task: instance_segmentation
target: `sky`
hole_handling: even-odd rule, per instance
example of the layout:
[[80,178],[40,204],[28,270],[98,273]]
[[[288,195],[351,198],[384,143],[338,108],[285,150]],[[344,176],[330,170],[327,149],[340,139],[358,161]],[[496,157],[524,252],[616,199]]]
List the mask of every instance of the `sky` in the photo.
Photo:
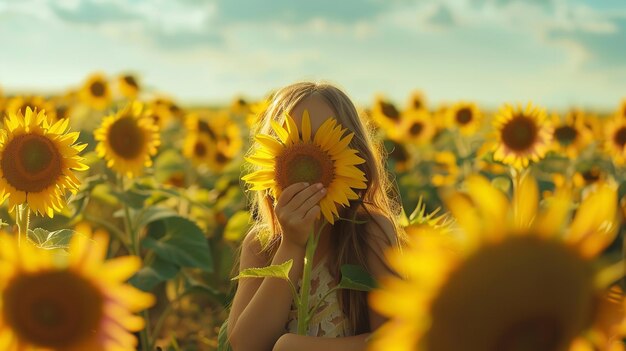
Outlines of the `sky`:
[[359,104],[370,104],[378,93],[402,105],[413,90],[422,90],[431,105],[460,100],[472,100],[489,107],[531,101],[553,109],[573,107],[612,110],[626,95],[626,0],[319,0],[315,1],[269,0],[0,0],[0,88],[6,92],[54,92],[80,85],[91,72],[100,71],[112,77],[125,72],[136,74],[149,92],[164,92],[183,103],[208,104],[228,102],[236,96],[257,100],[273,89],[300,80],[323,80],[339,85]]

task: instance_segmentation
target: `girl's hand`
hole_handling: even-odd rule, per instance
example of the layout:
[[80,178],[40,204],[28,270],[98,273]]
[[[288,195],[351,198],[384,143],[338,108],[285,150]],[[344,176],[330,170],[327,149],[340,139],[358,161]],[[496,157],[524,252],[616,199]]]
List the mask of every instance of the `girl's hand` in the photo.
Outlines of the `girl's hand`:
[[309,236],[314,227],[315,221],[320,212],[320,208],[317,204],[325,196],[326,190],[320,182],[309,186],[308,183],[296,183],[289,186],[282,192],[274,209],[277,218],[281,228],[283,237],[282,242],[288,244],[292,244],[303,248],[305,247]]

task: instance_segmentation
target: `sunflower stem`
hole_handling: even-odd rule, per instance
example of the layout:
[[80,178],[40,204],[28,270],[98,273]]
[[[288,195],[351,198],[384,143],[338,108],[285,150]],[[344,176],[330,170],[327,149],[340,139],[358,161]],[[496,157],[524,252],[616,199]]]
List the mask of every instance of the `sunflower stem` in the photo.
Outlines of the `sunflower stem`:
[[300,298],[297,304],[297,317],[298,321],[297,330],[297,335],[306,335],[308,331],[308,322],[310,318],[309,301],[311,273],[312,272],[313,260],[320,236],[326,222],[324,222],[320,227],[317,234],[312,230],[306,245],[302,281],[300,289]]
[[142,311],[142,316],[144,319],[146,324],[145,328],[140,331],[141,342],[142,346],[142,350],[147,351],[151,351],[153,346],[152,347],[152,342],[150,341],[149,324],[150,319],[148,309],[146,309]]
[[29,226],[30,213],[29,209],[28,204],[24,203],[18,206],[16,214],[16,223],[18,227],[18,247],[22,246],[21,245],[21,241],[22,237],[27,238]]

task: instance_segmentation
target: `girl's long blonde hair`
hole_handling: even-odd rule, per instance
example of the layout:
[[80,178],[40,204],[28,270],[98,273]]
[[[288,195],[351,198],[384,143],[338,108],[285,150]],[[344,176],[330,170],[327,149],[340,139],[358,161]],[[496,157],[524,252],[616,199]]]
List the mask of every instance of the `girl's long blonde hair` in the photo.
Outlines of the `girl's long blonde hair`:
[[[381,246],[399,246],[404,240],[403,233],[397,224],[397,218],[401,210],[398,194],[384,166],[384,162],[386,155],[381,143],[376,142],[371,138],[372,132],[371,125],[360,117],[354,105],[346,94],[334,86],[326,83],[300,82],[282,88],[273,95],[269,107],[261,114],[252,130],[252,136],[259,134],[275,135],[270,123],[271,119],[283,125],[286,112],[290,112],[298,103],[315,94],[323,98],[335,112],[334,118],[345,128],[355,134],[348,147],[358,150],[358,155],[367,162],[357,166],[364,172],[367,179],[367,188],[360,191],[360,199],[351,201],[350,206],[339,210],[342,217],[368,221],[381,228],[380,232],[388,235],[384,239],[388,243],[381,243],[379,238],[375,238],[366,230],[367,226],[347,221],[337,221],[332,228],[329,262],[331,274],[336,278],[340,278],[340,267],[344,264],[358,264],[367,269],[367,250],[371,250],[380,256]],[[254,194],[251,199],[251,210],[255,220],[251,230],[256,233],[266,255],[269,263],[280,242],[280,227],[273,211],[273,199],[267,191],[248,192]],[[350,320],[354,335],[370,331],[366,293],[352,290],[342,290],[339,300],[340,306]],[[390,221],[394,229],[393,234],[383,230],[379,222],[373,218],[374,212],[380,218],[385,218]],[[248,152],[253,152],[254,144]]]

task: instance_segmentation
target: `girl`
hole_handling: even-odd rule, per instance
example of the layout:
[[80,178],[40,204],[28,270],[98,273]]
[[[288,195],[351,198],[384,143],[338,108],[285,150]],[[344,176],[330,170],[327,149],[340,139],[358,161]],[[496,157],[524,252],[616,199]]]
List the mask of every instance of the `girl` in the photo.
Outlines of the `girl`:
[[[286,111],[300,127],[304,110],[309,112],[312,136],[327,118],[334,117],[345,128],[355,134],[348,147],[358,151],[358,155],[367,161],[359,166],[367,178],[367,188],[361,191],[359,200],[350,202],[350,207],[340,208],[340,217],[366,221],[365,224],[337,220],[333,226],[324,226],[314,258],[311,285],[310,302],[313,306],[327,291],[337,284],[340,278],[340,267],[344,264],[357,264],[366,268],[375,278],[394,273],[384,261],[384,252],[390,247],[399,247],[404,240],[395,220],[399,210],[399,203],[387,177],[380,146],[374,143],[347,95],[332,85],[304,82],[288,86],[275,93],[267,110],[260,116],[253,134],[273,134],[270,120],[283,124]],[[365,350],[368,335],[385,321],[382,317],[368,307],[366,293],[352,290],[339,290],[317,309],[311,321],[308,336],[296,335],[297,321],[292,305],[292,294],[287,281],[274,278],[240,279],[228,320],[228,337],[234,351],[341,350]],[[267,191],[257,191],[251,208],[256,221],[243,241],[239,269],[279,264],[292,259],[293,263],[289,278],[296,284],[302,275],[306,243],[311,230],[320,228],[323,216],[317,221],[320,210],[318,203],[324,196],[326,191],[322,184],[295,183],[289,186],[275,200]]]

